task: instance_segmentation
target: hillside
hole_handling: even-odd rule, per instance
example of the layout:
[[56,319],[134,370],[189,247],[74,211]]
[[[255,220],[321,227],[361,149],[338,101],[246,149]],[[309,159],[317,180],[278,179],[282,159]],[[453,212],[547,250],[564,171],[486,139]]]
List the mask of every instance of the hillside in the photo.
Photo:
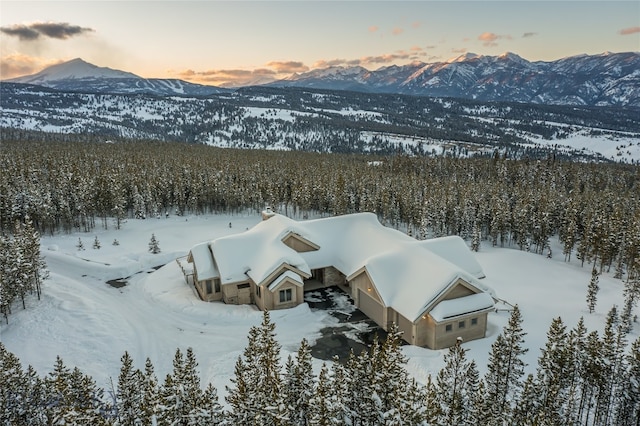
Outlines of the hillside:
[[31,130],[54,133],[96,135],[105,139],[126,138],[189,142],[222,147],[352,153],[405,153],[414,155],[463,157],[492,155],[496,150],[513,158],[528,157],[545,158],[550,155],[576,160],[634,162],[640,160],[640,122],[637,111],[623,108],[548,106],[511,103],[495,103],[398,95],[300,89],[248,88],[207,97],[189,97],[66,92],[23,84],[3,83],[0,87],[0,127],[9,133],[13,130]]

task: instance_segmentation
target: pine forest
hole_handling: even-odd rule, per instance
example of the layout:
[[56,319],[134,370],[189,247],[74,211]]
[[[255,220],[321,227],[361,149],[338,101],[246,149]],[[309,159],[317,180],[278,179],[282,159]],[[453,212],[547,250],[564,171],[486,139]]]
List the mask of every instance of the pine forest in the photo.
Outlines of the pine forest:
[[[129,353],[122,354],[120,374],[108,389],[100,388],[92,377],[56,358],[52,371],[44,377],[0,345],[0,425],[576,425],[640,425],[640,340],[630,341],[628,333],[634,326],[633,312],[640,295],[640,169],[634,165],[568,162],[553,157],[516,159],[497,151],[490,157],[466,158],[347,154],[224,149],[168,142],[118,140],[107,143],[92,137],[66,136],[53,141],[34,134],[25,139],[3,137],[0,147],[0,307],[4,322],[26,297],[40,297],[40,284],[48,275],[40,252],[39,235],[91,231],[102,228],[119,228],[123,222],[168,215],[257,212],[269,204],[288,216],[335,215],[367,211],[376,213],[381,222],[421,239],[460,234],[475,251],[483,244],[503,246],[570,261],[574,255],[592,273],[585,304],[591,313],[597,297],[599,273],[608,272],[619,278],[625,304],[609,311],[603,333],[588,330],[583,323],[565,324],[560,316],[549,325],[546,345],[541,349],[535,374],[525,375],[522,317],[516,305],[507,324],[492,345],[485,376],[459,343],[446,352],[444,368],[420,384],[407,373],[399,334],[393,325],[386,338],[375,341],[368,351],[322,365],[320,372],[312,370],[309,344],[303,340],[295,357],[281,358],[275,327],[266,311],[261,325],[250,328],[246,349],[238,359],[223,404],[213,384],[201,385],[195,352],[176,350],[172,372],[163,379],[156,377],[150,358],[144,366],[135,366]],[[152,234],[148,252],[160,252],[159,242]],[[558,238],[564,252],[552,252],[550,239]],[[101,249],[96,235],[92,248]]]

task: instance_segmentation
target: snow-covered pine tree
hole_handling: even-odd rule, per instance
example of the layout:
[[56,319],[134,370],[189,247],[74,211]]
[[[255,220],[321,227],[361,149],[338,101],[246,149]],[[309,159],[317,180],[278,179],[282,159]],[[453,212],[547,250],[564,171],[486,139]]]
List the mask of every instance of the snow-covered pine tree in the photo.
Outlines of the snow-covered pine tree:
[[202,396],[202,400],[198,407],[191,411],[189,418],[188,426],[215,426],[224,424],[224,411],[222,405],[220,404],[216,388],[210,383],[204,391]]
[[524,374],[525,362],[521,359],[528,350],[523,347],[525,333],[522,328],[522,317],[518,305],[515,305],[512,311],[507,325],[492,345],[488,363],[488,371],[485,377],[487,395],[486,402],[491,413],[490,424],[501,424],[509,421],[513,404],[518,398],[522,385],[521,381]]
[[85,250],[84,245],[81,239],[82,238],[78,238],[78,244],[77,242],[76,247],[78,251],[82,251]]
[[196,418],[199,408],[203,401],[203,391],[200,386],[200,380],[197,369],[198,364],[192,348],[188,347],[186,353],[185,360],[180,371],[173,374],[179,375],[179,379],[181,386],[183,405],[183,418],[189,419],[189,422]]
[[105,415],[108,409],[103,399],[104,390],[97,386],[96,382],[91,376],[83,374],[78,367],[74,367],[70,375],[69,379],[72,398],[72,409],[64,414],[64,425],[86,425],[105,426],[110,424]]
[[615,424],[621,426],[638,426],[640,423],[640,338],[637,338],[630,347],[626,360],[625,367],[622,373],[619,381],[620,385],[617,391],[615,411],[613,419]]
[[133,361],[126,350],[121,359],[121,367],[117,385],[116,400],[116,408],[119,425],[126,426],[133,426],[142,423],[143,411],[142,398],[143,394],[142,389],[142,375],[140,371],[133,368]]
[[271,322],[269,313],[265,310],[260,327],[253,326],[249,331],[249,342],[242,355],[237,361],[235,367],[235,376],[231,381],[234,387],[227,387],[228,393],[226,400],[230,405],[229,421],[234,424],[249,424],[278,425],[287,420],[288,416],[283,397],[283,388],[280,367],[280,347],[275,338],[275,324]]
[[586,299],[589,311],[589,313],[593,313],[595,309],[595,306],[597,302],[597,294],[599,290],[598,282],[599,280],[599,275],[594,263],[592,271],[591,278],[588,287]]
[[538,366],[536,380],[536,385],[541,403],[537,421],[544,424],[571,424],[574,419],[567,419],[567,406],[573,375],[573,356],[566,331],[566,327],[560,317],[554,318],[547,334],[547,341],[538,360]]
[[19,359],[13,354],[5,349],[4,345],[0,341],[0,423],[4,425],[16,425],[21,423],[21,413],[25,411],[28,401],[25,401],[26,387],[23,370]]
[[93,249],[99,249],[101,248],[101,244],[97,236],[96,235],[93,244]]
[[596,409],[594,416],[595,423],[606,425],[610,424],[613,409],[615,404],[614,397],[616,395],[626,343],[626,334],[617,312],[617,308],[614,305],[608,314],[602,338],[602,362],[601,366],[602,376],[601,375],[602,382],[598,393]]
[[630,266],[628,275],[625,281],[623,293],[624,299],[621,315],[621,326],[626,334],[630,332],[634,321],[633,316],[634,309],[637,305],[638,300],[640,297],[640,258],[635,264]]
[[161,250],[159,246],[159,241],[156,239],[155,234],[152,233],[152,235],[150,241],[148,245],[148,251],[152,253],[153,254],[157,254],[161,252]]
[[335,426],[343,424],[336,417],[333,411],[333,406],[331,398],[331,384],[327,365],[324,362],[319,373],[317,383],[314,390],[312,398],[309,405],[308,420],[308,424],[312,426]]
[[160,404],[159,385],[154,371],[154,367],[150,359],[148,357],[145,362],[145,367],[143,375],[141,388],[142,398],[142,416],[143,424],[147,425],[151,424],[152,425],[157,423],[157,416]]
[[407,360],[401,350],[401,334],[394,322],[389,328],[387,336],[378,353],[378,360],[374,361],[375,369],[374,373],[378,376],[375,383],[376,392],[380,400],[380,408],[385,424],[419,424],[423,422],[421,407],[424,403],[424,395],[415,387],[412,379],[410,379],[405,367]]
[[[350,393],[351,387],[351,382],[353,378],[347,368],[340,361],[336,355],[332,361],[331,372],[330,397],[329,405],[332,413],[331,418],[334,419],[335,424],[345,424],[352,423],[353,415],[351,408],[355,405],[354,400],[354,395]],[[349,356],[355,357],[352,352]]]
[[580,376],[580,386],[581,384],[580,399],[576,419],[579,424],[583,424],[590,425],[593,419],[593,412],[596,405],[598,394],[603,382],[603,375],[604,371],[603,364],[603,353],[602,342],[596,330],[592,331],[586,336],[585,345],[585,355]]
[[312,365],[311,349],[306,339],[303,339],[298,350],[295,362],[289,356],[286,367],[286,373],[284,385],[285,397],[285,402],[289,411],[289,423],[296,425],[308,425],[307,419],[310,417],[310,401],[313,396],[314,384],[314,377]]
[[436,389],[435,402],[437,406],[437,410],[436,417],[434,421],[434,425],[460,425],[464,422],[465,412],[469,410],[470,397],[467,384],[469,369],[471,364],[466,358],[466,350],[462,348],[460,339],[454,346],[450,347],[448,352],[444,355],[445,366],[439,371],[436,381]]
[[71,410],[73,396],[71,391],[70,380],[71,371],[65,366],[61,357],[57,355],[53,370],[45,379],[47,407],[47,415],[51,424],[61,424],[67,411]]
[[27,403],[22,414],[23,421],[16,423],[32,426],[43,426],[47,425],[46,400],[46,391],[45,384],[33,367],[29,365],[25,373],[25,377],[26,395],[24,399]]
[[481,243],[481,237],[480,230],[478,226],[477,222],[474,222],[472,232],[471,249],[472,251],[477,252],[479,251]]
[[529,374],[524,382],[520,396],[514,405],[514,409],[511,417],[511,421],[510,425],[517,426],[528,426],[537,425],[536,421],[542,408],[541,407],[541,401],[537,386],[533,375]]

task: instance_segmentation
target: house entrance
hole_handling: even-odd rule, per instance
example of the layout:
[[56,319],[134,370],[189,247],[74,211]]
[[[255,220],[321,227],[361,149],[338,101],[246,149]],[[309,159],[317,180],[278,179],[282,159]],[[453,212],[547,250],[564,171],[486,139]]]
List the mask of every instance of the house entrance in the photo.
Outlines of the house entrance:
[[324,269],[314,269],[310,272],[312,272],[312,276],[311,279],[313,279],[321,283],[322,284],[324,284]]

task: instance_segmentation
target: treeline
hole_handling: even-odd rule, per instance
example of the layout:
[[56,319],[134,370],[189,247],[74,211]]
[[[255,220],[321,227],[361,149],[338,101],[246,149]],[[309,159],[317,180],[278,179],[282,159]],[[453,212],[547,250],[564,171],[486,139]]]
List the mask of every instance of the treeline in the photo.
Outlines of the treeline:
[[151,217],[167,213],[174,214],[235,213],[247,210],[260,211],[267,204],[280,208],[282,213],[290,215],[311,211],[327,214],[341,214],[365,211],[375,212],[382,221],[392,226],[403,227],[419,238],[456,234],[466,238],[478,235],[493,245],[514,245],[518,248],[552,256],[548,238],[557,234],[564,247],[562,255],[568,260],[574,255],[584,262],[596,263],[600,271],[613,269],[620,278],[640,259],[640,169],[636,166],[563,162],[551,157],[545,160],[513,160],[497,154],[492,158],[470,159],[348,155],[220,149],[197,145],[149,142],[88,143],[84,141],[54,142],[9,140],[3,140],[0,152],[0,231],[11,232],[15,222],[30,217],[36,229],[42,233],[90,231],[95,227],[119,226],[126,219]]
[[7,323],[14,304],[21,300],[23,310],[25,306],[25,296],[36,293],[39,300],[41,293],[41,282],[49,276],[44,259],[40,253],[40,235],[27,216],[24,223],[16,221],[10,235],[0,235],[0,313]]
[[77,368],[70,370],[59,356],[51,373],[42,379],[31,366],[23,370],[19,360],[0,344],[0,420],[3,425],[190,425],[357,425],[362,426],[385,425],[603,425],[634,426],[640,417],[640,338],[627,349],[626,335],[620,326],[615,308],[610,311],[603,334],[588,331],[581,321],[569,331],[560,318],[554,319],[548,331],[548,340],[539,357],[536,373],[525,376],[522,319],[516,305],[507,325],[492,346],[485,376],[481,377],[474,361],[467,358],[466,351],[458,341],[444,356],[445,365],[433,379],[430,375],[423,386],[408,376],[397,330],[394,326],[383,343],[375,341],[370,349],[357,356],[352,353],[344,365],[336,360],[330,365],[323,364],[318,376],[314,374],[309,345],[303,340],[295,357],[289,356],[283,368],[274,325],[266,311],[261,325],[250,328],[248,345],[237,361],[231,386],[227,387],[226,408],[219,401],[216,387],[210,384],[203,390],[198,373],[196,357],[190,347],[184,355],[178,348],[173,361],[173,369],[160,384],[148,358],[143,369],[135,369],[130,355],[125,352],[116,384],[106,392]]

